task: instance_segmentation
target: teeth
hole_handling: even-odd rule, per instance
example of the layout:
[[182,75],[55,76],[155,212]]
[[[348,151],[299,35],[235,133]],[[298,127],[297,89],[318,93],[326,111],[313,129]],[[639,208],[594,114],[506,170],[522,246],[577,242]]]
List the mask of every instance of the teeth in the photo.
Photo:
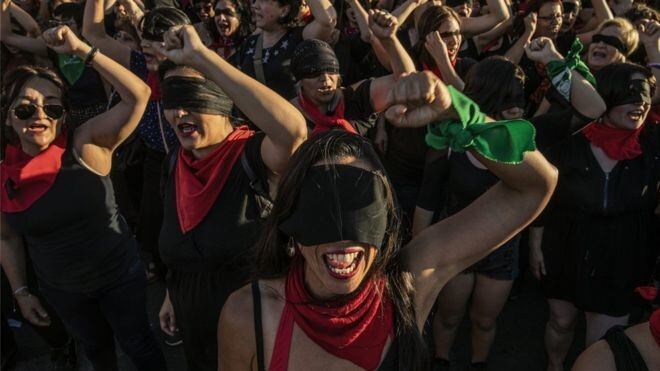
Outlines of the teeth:
[[352,273],[355,269],[357,265],[357,261],[353,261],[353,262],[349,267],[341,269],[340,268],[336,268],[331,266],[329,267],[332,272],[336,274],[342,275],[346,275]]

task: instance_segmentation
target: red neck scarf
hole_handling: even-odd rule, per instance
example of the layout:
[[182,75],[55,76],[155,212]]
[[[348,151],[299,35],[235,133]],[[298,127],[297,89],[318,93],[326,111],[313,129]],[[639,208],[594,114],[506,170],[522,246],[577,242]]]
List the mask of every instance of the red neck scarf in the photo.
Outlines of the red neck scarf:
[[193,154],[180,148],[178,154],[175,176],[175,188],[177,212],[181,229],[185,233],[196,227],[205,217],[216,201],[233,167],[243,150],[248,140],[255,133],[244,126],[237,128],[211,153],[202,159],[196,159]]
[[286,301],[279,324],[269,371],[287,371],[294,322],[313,341],[329,353],[339,358],[348,360],[367,370],[374,370],[378,367],[388,337],[393,336],[393,306],[388,297],[380,294],[385,290],[385,279],[370,280],[352,297],[345,301],[331,303],[315,304],[307,291],[304,281],[304,260],[298,256],[293,262],[286,281],[285,292]]
[[[444,82],[446,82],[443,77],[439,68],[435,63],[431,66],[430,66],[425,63],[423,63],[423,70],[433,72],[438,78]],[[454,67],[455,68],[458,59],[456,58],[450,61],[453,68]]]
[[632,159],[640,155],[642,151],[639,141],[639,136],[644,126],[643,125],[639,128],[635,130],[631,130],[611,127],[599,122],[592,122],[582,130],[583,135],[592,143],[603,150],[608,157],[615,160],[621,160]]
[[0,166],[1,206],[2,212],[20,212],[27,209],[50,189],[53,184],[62,165],[62,157],[67,145],[67,134],[64,131],[51,143],[47,149],[32,157],[23,152],[20,146],[11,145],[7,146],[5,158]]
[[[241,44],[242,40],[234,40],[232,37],[218,36],[217,40],[214,41],[210,47],[211,49],[216,51],[221,57],[225,59],[229,58],[232,54],[232,52],[236,46]],[[212,27],[216,27],[213,24]]]
[[150,101],[160,101],[161,97],[160,85],[159,80],[158,72],[149,70],[147,73],[146,84],[151,88],[151,92]]
[[334,111],[333,115],[329,116],[322,113],[318,107],[312,102],[307,99],[301,91],[298,96],[300,105],[315,126],[312,133],[312,136],[332,129],[338,127],[350,133],[357,134],[357,132],[351,123],[344,118],[345,104],[343,96],[342,95]]
[[651,316],[649,322],[650,329],[653,336],[657,345],[660,347],[660,309],[656,309]]

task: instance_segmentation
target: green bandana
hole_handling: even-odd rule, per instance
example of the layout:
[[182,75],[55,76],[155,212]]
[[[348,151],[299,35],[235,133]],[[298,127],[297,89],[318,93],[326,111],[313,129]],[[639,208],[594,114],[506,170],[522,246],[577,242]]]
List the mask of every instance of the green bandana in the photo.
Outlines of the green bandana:
[[82,75],[85,67],[84,61],[80,58],[74,55],[66,54],[58,54],[58,65],[59,69],[69,83],[70,85],[74,85],[77,81]]
[[528,121],[520,119],[491,122],[486,122],[486,116],[480,110],[476,103],[451,86],[447,86],[452,100],[452,105],[458,114],[460,121],[447,120],[429,125],[426,137],[426,142],[430,147],[440,150],[449,147],[452,151],[463,152],[472,148],[486,158],[493,161],[512,164],[517,164],[523,161],[524,152],[535,150],[535,129]]
[[556,89],[565,99],[570,101],[571,73],[572,70],[577,70],[592,86],[596,86],[596,81],[594,77],[591,73],[588,67],[582,60],[580,56],[583,46],[581,42],[576,38],[565,58],[564,61],[552,61],[547,64],[546,69],[552,83]]

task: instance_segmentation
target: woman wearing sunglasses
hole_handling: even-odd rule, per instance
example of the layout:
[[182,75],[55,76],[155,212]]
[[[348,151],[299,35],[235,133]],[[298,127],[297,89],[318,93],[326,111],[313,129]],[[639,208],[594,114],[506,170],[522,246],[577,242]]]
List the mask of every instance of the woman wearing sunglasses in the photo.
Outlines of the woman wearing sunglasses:
[[113,85],[122,100],[113,108],[89,120],[74,130],[68,130],[64,124],[66,116],[66,90],[61,79],[48,69],[27,66],[17,69],[6,80],[3,89],[2,120],[13,141],[7,147],[1,169],[1,229],[3,264],[23,316],[37,326],[49,325],[49,317],[26,284],[24,249],[28,249],[39,280],[39,290],[71,331],[96,370],[116,370],[115,338],[139,370],[162,370],[166,368],[164,358],[151,331],[146,314],[145,273],[137,253],[137,246],[125,221],[118,213],[109,174],[114,150],[135,128],[146,106],[150,88],[135,76],[103,54],[83,42],[66,26],[46,30],[42,37],[47,46],[56,52],[76,55]]

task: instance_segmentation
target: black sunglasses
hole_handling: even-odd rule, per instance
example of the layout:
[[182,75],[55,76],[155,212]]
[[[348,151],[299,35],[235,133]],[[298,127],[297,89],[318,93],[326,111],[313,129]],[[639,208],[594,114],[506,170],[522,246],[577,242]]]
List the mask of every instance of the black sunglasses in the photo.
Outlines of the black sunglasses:
[[42,106],[37,105],[32,103],[30,104],[23,104],[16,106],[13,110],[14,114],[18,119],[25,120],[33,116],[36,111],[38,107],[41,107],[49,118],[56,120],[61,118],[65,111],[63,106],[58,104],[46,104]]

